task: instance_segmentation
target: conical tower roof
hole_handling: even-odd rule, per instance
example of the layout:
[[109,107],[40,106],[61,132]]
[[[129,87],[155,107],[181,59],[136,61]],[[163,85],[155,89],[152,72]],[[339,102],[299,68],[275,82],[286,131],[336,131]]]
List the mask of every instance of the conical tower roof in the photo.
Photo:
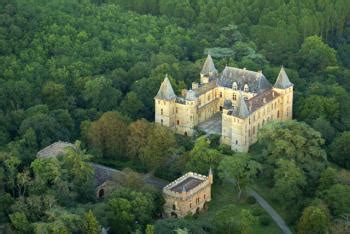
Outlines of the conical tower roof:
[[285,89],[290,87],[294,85],[290,82],[290,81],[287,74],[286,73],[284,67],[282,66],[277,79],[274,85],[275,88],[281,89]]
[[202,69],[201,73],[202,75],[206,75],[208,76],[213,73],[217,73],[217,71],[215,67],[214,63],[210,54],[208,54],[208,55]]
[[155,98],[169,100],[176,99],[176,96],[173,89],[169,79],[168,78],[167,74],[166,77],[165,77]]
[[240,102],[238,107],[238,111],[237,113],[238,117],[243,118],[245,118],[249,116],[249,112],[248,108],[244,99],[244,95],[243,97],[242,92],[240,92]]

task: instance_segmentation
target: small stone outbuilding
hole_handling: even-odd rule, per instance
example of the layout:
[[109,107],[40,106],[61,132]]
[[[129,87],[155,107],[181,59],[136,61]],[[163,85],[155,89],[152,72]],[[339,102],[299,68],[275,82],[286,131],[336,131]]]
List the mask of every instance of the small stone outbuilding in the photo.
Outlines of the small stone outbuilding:
[[172,182],[163,188],[163,194],[165,201],[164,208],[164,212],[166,217],[183,217],[189,214],[194,214],[198,213],[204,209],[207,202],[211,201],[211,186],[213,182],[213,175],[211,169],[208,176],[206,176],[191,172],[189,172],[176,180]]

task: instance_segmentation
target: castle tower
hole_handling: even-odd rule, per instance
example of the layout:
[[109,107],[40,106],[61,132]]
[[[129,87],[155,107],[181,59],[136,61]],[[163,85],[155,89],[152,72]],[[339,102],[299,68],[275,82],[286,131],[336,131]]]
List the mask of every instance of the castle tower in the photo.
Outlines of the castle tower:
[[249,121],[248,116],[249,118],[250,113],[244,98],[244,97],[241,90],[240,92],[239,103],[237,107],[234,111],[234,117],[235,119],[232,124],[232,131],[231,148],[232,150],[242,152],[247,152],[249,147],[249,143],[247,137],[246,129],[249,128]]
[[204,84],[209,83],[209,79],[216,74],[217,74],[217,71],[215,67],[214,63],[210,54],[209,53],[204,64],[202,70],[200,74],[200,80],[201,84]]
[[187,118],[186,123],[187,121],[186,126],[184,130],[185,131],[185,135],[192,136],[194,132],[194,127],[198,124],[197,107],[197,100],[196,93],[192,90],[191,89],[187,91],[185,98],[185,100],[187,108],[186,107],[187,112],[186,114]]
[[293,107],[293,86],[294,86],[290,81],[287,75],[283,66],[282,66],[276,81],[274,85],[273,90],[280,94],[282,99],[282,101],[279,105],[279,113],[278,115],[280,120],[288,120],[292,119]]
[[176,96],[171,84],[169,80],[167,75],[166,75],[155,98],[155,122],[168,127],[174,127],[175,125],[175,104]]

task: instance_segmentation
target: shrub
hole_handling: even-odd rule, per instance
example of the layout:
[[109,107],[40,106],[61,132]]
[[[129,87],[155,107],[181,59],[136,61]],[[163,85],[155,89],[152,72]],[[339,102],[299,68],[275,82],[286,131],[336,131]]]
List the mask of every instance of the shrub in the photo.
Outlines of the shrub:
[[267,215],[263,215],[259,217],[259,222],[262,226],[266,226],[270,225],[271,221],[271,218]]
[[252,214],[255,216],[261,216],[264,212],[262,208],[260,206],[256,205],[255,205],[252,210]]
[[246,201],[247,201],[248,204],[255,204],[256,203],[256,199],[252,196],[249,196]]

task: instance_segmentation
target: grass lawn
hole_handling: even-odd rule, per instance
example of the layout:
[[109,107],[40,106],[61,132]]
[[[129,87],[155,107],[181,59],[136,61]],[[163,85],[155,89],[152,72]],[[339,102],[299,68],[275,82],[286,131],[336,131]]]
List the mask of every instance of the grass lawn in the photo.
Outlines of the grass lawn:
[[[199,215],[196,221],[203,223],[213,223],[217,219],[228,219],[239,220],[240,213],[242,209],[247,209],[255,216],[257,220],[257,224],[253,228],[253,233],[268,234],[281,233],[281,231],[269,215],[260,207],[258,203],[250,204],[246,201],[243,198],[241,202],[237,202],[237,192],[233,190],[232,184],[225,183],[223,184],[217,184],[213,186],[212,195],[212,201],[209,203],[209,207],[207,211]],[[268,224],[262,225],[259,221],[259,217],[261,220],[263,216]]]

